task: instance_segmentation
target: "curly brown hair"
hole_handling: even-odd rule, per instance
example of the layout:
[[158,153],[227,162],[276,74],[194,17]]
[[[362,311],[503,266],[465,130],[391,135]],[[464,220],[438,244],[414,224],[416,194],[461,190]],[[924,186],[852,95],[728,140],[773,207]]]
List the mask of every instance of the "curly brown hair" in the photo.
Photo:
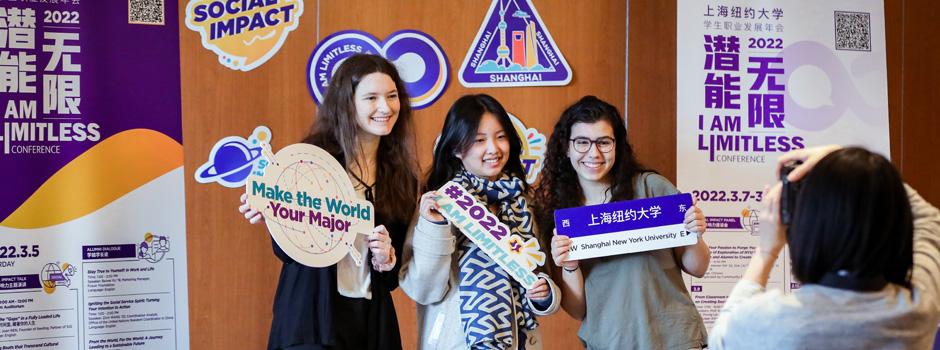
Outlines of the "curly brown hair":
[[653,172],[639,163],[627,137],[626,127],[620,114],[614,106],[593,96],[585,96],[565,110],[556,124],[548,142],[544,165],[539,186],[535,192],[535,212],[542,235],[542,245],[548,247],[552,237],[551,233],[555,227],[553,214],[555,210],[584,205],[585,198],[576,173],[567,155],[572,126],[578,123],[592,123],[603,121],[608,122],[614,131],[616,154],[614,163],[610,171],[611,185],[607,190],[610,194],[611,201],[632,200],[635,196],[634,180],[644,172]]

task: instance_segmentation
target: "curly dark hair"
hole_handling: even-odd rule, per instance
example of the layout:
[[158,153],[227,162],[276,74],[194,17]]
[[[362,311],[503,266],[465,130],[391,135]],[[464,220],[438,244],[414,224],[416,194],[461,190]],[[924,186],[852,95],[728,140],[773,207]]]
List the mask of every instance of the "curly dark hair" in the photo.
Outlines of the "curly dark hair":
[[607,190],[612,201],[632,200],[635,196],[634,180],[644,172],[653,172],[639,163],[628,140],[625,125],[620,114],[614,106],[593,96],[585,96],[565,110],[556,124],[547,145],[544,165],[539,186],[535,192],[535,211],[540,229],[544,234],[540,235],[542,239],[542,245],[548,247],[552,236],[551,232],[554,228],[554,210],[584,205],[585,198],[576,173],[567,155],[572,126],[578,123],[592,123],[603,121],[609,123],[614,132],[616,152],[614,163],[610,171],[611,186]]
[[348,169],[358,166],[356,156],[359,151],[356,135],[358,130],[354,97],[357,86],[366,75],[378,72],[388,75],[394,82],[401,102],[397,120],[390,134],[380,138],[378,150],[375,186],[375,203],[380,207],[375,210],[386,213],[397,221],[409,222],[417,201],[418,177],[417,171],[418,167],[415,154],[413,118],[408,94],[404,83],[394,65],[381,56],[365,54],[355,54],[345,60],[332,77],[324,100],[318,109],[317,118],[303,142],[313,144],[322,148],[332,155]]

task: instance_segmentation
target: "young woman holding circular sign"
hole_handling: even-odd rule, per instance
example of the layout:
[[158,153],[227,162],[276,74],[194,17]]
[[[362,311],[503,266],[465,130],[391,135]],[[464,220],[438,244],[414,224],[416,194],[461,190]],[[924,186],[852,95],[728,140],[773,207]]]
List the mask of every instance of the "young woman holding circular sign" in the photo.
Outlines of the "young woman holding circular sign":
[[535,236],[532,217],[527,206],[527,187],[520,157],[522,142],[514,131],[510,118],[498,101],[486,94],[462,96],[450,108],[434,152],[432,167],[420,201],[419,214],[415,217],[406,240],[401,275],[401,287],[418,305],[419,348],[426,349],[541,349],[542,343],[535,316],[553,314],[559,307],[559,294],[554,283],[543,273],[529,290],[514,279],[478,246],[444,219],[435,200],[439,188],[449,181],[458,183],[479,202],[485,204],[500,222],[507,225],[511,234],[527,239]]
[[[583,321],[578,335],[588,349],[687,349],[704,347],[707,339],[705,326],[683,282],[682,270],[699,278],[706,272],[710,258],[709,249],[700,236],[705,230],[705,219],[700,209],[694,206],[685,215],[685,227],[700,234],[696,245],[597,258],[581,261],[567,259],[572,243],[568,237],[560,235],[543,236],[543,245],[550,245],[555,266],[554,272],[562,287],[562,307],[574,318]],[[677,194],[677,189],[665,178],[639,164],[628,141],[624,123],[615,107],[593,96],[586,96],[565,110],[555,127],[548,144],[541,182],[536,194],[536,213],[541,228],[547,232],[554,232],[554,210],[558,209]]]
[[[359,195],[374,204],[376,228],[369,236],[358,235],[354,244],[364,259],[362,266],[356,266],[351,257],[346,257],[335,266],[315,268],[297,263],[273,243],[275,255],[284,261],[275,298],[268,349],[401,349],[401,341],[396,314],[390,292],[398,286],[398,263],[408,222],[416,205],[417,181],[412,112],[405,86],[393,64],[378,55],[357,55],[348,57],[332,77],[326,96],[310,133],[303,141],[324,149],[344,165]],[[245,204],[243,195],[240,210],[251,223],[261,221],[261,213]]]

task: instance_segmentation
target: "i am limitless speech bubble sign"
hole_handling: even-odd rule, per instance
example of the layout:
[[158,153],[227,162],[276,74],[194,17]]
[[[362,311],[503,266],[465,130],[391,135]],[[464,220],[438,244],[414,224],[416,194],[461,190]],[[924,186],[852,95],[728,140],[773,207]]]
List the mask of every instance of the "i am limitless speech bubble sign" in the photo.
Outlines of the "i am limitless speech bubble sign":
[[576,260],[691,245],[697,243],[698,237],[696,233],[685,229],[684,218],[686,210],[692,207],[692,198],[690,194],[675,195],[556,210],[554,215],[557,234],[571,237],[572,245],[569,255],[569,260]]

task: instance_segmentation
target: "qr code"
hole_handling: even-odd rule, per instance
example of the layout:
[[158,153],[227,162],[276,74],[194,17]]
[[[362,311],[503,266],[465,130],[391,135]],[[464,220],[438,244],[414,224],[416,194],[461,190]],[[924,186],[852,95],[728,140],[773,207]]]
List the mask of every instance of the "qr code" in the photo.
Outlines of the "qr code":
[[165,5],[164,0],[128,0],[128,22],[132,24],[165,25],[165,20],[164,16],[165,10]]
[[867,51],[871,51],[871,26],[870,13],[850,12],[834,11],[835,27],[835,50]]

